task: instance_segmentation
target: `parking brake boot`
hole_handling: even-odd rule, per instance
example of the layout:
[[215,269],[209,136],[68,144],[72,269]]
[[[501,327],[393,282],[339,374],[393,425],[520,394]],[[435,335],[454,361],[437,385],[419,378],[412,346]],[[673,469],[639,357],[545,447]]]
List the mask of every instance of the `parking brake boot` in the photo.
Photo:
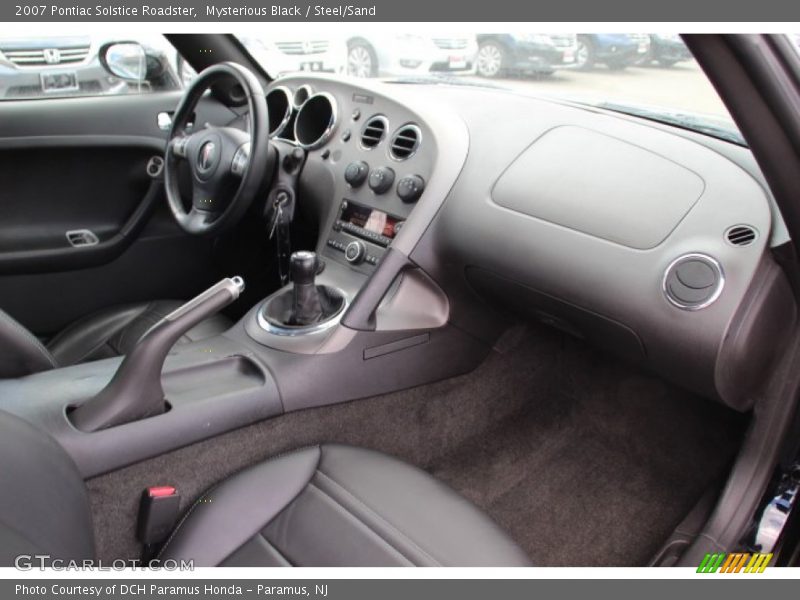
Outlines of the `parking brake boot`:
[[69,416],[74,426],[85,432],[92,432],[162,413],[165,408],[165,396],[161,381],[161,374],[166,357],[173,346],[188,330],[217,312],[238,298],[244,288],[244,280],[240,277],[224,279],[167,315],[147,332],[133,349],[124,359],[109,383],[96,395],[71,412]]

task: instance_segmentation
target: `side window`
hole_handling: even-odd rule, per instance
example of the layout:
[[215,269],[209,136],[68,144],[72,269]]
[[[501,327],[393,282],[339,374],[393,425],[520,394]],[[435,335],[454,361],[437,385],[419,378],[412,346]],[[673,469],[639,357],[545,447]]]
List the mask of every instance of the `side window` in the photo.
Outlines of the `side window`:
[[77,33],[66,35],[24,36],[0,35],[0,100],[39,99],[56,97],[136,94],[175,90],[183,87],[179,71],[182,60],[166,38],[160,35],[93,35]]

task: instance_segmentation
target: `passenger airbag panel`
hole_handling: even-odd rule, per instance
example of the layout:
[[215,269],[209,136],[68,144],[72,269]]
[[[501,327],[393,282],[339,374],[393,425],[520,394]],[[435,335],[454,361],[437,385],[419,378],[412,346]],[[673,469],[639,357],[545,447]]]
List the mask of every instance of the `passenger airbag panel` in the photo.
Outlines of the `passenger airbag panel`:
[[501,176],[494,186],[492,197],[497,204],[524,214],[636,249],[650,249],[661,243],[698,201],[704,190],[704,182],[697,174],[660,155],[628,142],[581,127],[562,126],[549,130],[524,151]]

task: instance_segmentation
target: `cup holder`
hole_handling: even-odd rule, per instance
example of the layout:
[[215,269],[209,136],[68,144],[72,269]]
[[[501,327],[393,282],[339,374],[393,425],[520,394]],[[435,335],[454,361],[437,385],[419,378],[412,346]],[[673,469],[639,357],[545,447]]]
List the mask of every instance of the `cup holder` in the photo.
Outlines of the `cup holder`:
[[270,333],[283,336],[297,336],[313,334],[324,331],[336,325],[340,320],[348,304],[348,299],[342,290],[330,286],[321,285],[317,286],[323,311],[323,316],[321,320],[315,323],[300,326],[291,324],[292,305],[293,297],[291,288],[267,299],[259,309],[257,313],[257,321],[260,327]]

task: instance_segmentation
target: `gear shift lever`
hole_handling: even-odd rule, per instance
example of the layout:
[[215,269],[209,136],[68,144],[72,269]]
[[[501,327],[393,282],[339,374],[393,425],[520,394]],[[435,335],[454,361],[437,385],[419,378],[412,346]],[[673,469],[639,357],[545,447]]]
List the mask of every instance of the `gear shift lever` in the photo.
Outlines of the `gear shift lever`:
[[289,261],[289,271],[293,287],[282,289],[268,298],[259,310],[257,318],[260,326],[270,332],[279,335],[300,335],[323,331],[336,322],[333,320],[346,308],[347,300],[343,292],[337,288],[326,285],[316,285],[316,277],[322,270],[325,264],[313,251],[297,251],[291,254]]
[[315,279],[319,268],[319,261],[315,252],[307,251],[298,251],[291,254],[290,261],[290,274],[293,285],[290,325],[301,326],[310,325],[316,323],[322,318],[323,312],[319,291],[315,283]]

